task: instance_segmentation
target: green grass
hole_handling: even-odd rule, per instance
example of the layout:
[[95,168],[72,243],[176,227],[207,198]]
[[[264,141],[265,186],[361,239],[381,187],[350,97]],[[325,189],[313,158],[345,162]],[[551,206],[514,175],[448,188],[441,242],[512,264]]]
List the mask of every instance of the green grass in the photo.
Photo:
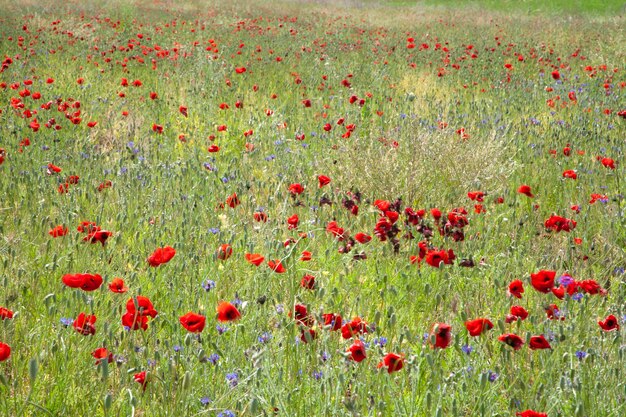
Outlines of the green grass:
[[[516,2],[514,13],[505,2],[486,2],[490,10],[448,6],[348,3],[239,3],[77,2],[57,7],[27,1],[0,5],[0,51],[14,60],[0,76],[0,145],[7,153],[0,172],[0,305],[16,313],[0,324],[0,341],[12,346],[11,357],[0,363],[0,408],[2,415],[213,416],[230,409],[238,416],[284,415],[365,416],[511,416],[530,408],[551,416],[620,416],[626,414],[624,331],[602,332],[597,322],[613,313],[624,327],[626,246],[623,210],[624,135],[626,120],[616,114],[625,108],[626,68],[624,18],[611,15],[619,3],[584,2],[585,13],[578,13],[573,2],[552,2],[543,14],[540,2]],[[559,299],[532,289],[529,275],[543,269],[597,281],[608,294]],[[344,358],[351,341],[323,328],[322,314],[333,312],[348,320],[358,315],[370,324],[366,361],[357,364]],[[373,235],[381,214],[374,201],[402,199],[397,249]],[[145,331],[126,331],[120,323],[129,297],[149,296],[158,312]],[[428,211],[437,206],[445,215],[461,206],[469,212],[464,242],[441,235]],[[438,268],[410,263],[422,240],[458,255],[454,264]],[[298,302],[307,305],[316,322],[317,339],[304,344],[291,310]],[[100,273],[105,283],[93,293],[65,287],[64,273]],[[343,245],[325,229],[335,220],[348,236],[367,232],[373,241],[340,254]],[[85,243],[76,226],[90,220],[113,233],[105,245]],[[216,308],[220,300],[240,301],[241,320],[217,329]],[[452,341],[448,349],[431,349],[427,335],[436,322],[452,325]],[[199,336],[187,333],[178,318],[189,311],[206,316],[207,326]],[[245,262],[245,253],[259,253],[286,266],[284,275]],[[495,327],[480,338],[470,338],[463,322],[478,317],[490,318]],[[82,312],[96,314],[95,335],[82,336],[69,325]],[[433,229],[433,237],[424,237],[415,225],[406,224],[403,209],[426,209],[423,225]],[[389,351],[405,355],[404,369],[390,375],[376,366]],[[571,233],[545,230],[544,222],[554,213],[578,222]],[[169,263],[153,269],[146,260],[156,248],[168,245],[178,252]],[[523,305],[530,313],[526,322],[504,323],[513,304]],[[527,344],[517,352],[497,340],[504,333],[519,334]],[[116,356],[113,363],[96,365],[90,352],[105,346]],[[513,279],[523,280],[526,291],[522,300],[507,298],[506,289]],[[532,352],[527,339],[543,333],[553,349]],[[548,320],[544,309],[558,303],[567,320]],[[121,276],[130,290],[124,294],[109,292],[107,285]],[[358,217],[343,206],[357,191],[361,193]],[[57,192],[70,174],[81,178],[66,194]],[[232,245],[232,257],[220,261],[216,251],[222,243]],[[59,224],[70,229],[65,237],[53,238],[47,232]],[[300,287],[305,273],[317,278],[314,291]],[[132,377],[143,370],[149,373],[145,391]],[[78,108],[58,108],[80,101],[80,124],[69,121]],[[291,183],[301,183],[306,191],[295,198],[288,191]],[[533,200],[516,192],[521,183],[532,186]],[[252,214],[261,208],[270,216],[267,223],[256,222]],[[604,168],[597,156],[614,158],[617,169]],[[484,202],[470,201],[468,191],[485,191]],[[223,203],[235,192],[241,204],[232,209]],[[298,214],[299,228],[288,229],[286,218]],[[562,172],[575,168],[578,180],[563,179]],[[60,174],[46,174],[49,162],[63,168]],[[317,176],[330,176],[331,184],[319,189]],[[310,262],[300,261],[303,250],[313,253]],[[590,205],[592,193],[608,196]],[[348,124],[355,124],[350,138],[343,137]],[[41,124],[37,132],[28,126],[34,118]],[[209,292],[202,287],[208,279],[216,283]],[[61,130],[45,127],[52,117]],[[562,76],[557,83],[550,74],[557,68]],[[217,154],[206,151],[211,144],[221,147]],[[153,124],[164,126],[162,135],[152,130]],[[113,187],[97,191],[106,179]],[[351,95],[365,102],[350,104]]]

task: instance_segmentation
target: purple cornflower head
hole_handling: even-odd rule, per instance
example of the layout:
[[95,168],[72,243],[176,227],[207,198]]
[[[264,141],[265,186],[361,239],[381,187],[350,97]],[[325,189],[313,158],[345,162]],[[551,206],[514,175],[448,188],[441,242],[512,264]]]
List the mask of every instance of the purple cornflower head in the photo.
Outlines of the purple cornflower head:
[[216,325],[216,329],[219,335],[221,335],[225,333],[228,329],[228,327],[219,325]]
[[183,350],[182,346],[178,345],[175,345],[174,344],[173,349],[175,352],[179,352]]
[[576,357],[580,360],[583,360],[588,354],[587,352],[580,350],[579,350],[575,352]]
[[200,398],[200,401],[203,406],[205,406],[211,403],[211,399],[207,396],[204,396]]
[[263,334],[258,337],[259,344],[260,343],[265,343],[269,342],[270,339],[271,341],[272,335],[268,332],[264,332]]
[[238,374],[235,372],[230,373],[226,374],[226,378],[229,383],[230,386],[234,388],[235,387],[238,385]]
[[317,380],[319,380],[321,379],[323,375],[322,371],[314,371],[313,373],[313,377]]
[[388,341],[389,340],[385,337],[381,337],[383,336],[379,337],[378,337],[373,340],[373,344],[381,347],[381,348],[385,347]]
[[574,293],[576,294],[572,295],[572,299],[579,302],[584,298],[584,294],[582,293]]
[[218,354],[214,353],[208,357],[208,361],[212,363],[214,365],[216,365],[220,358],[220,357]]
[[468,355],[473,351],[473,347],[469,345],[463,345],[461,348],[461,349],[464,353]]
[[206,281],[202,283],[202,288],[207,292],[215,288],[216,287],[216,283],[212,280],[206,280]]
[[488,378],[490,382],[494,382],[499,378],[499,374],[495,373],[497,372],[492,372],[490,369],[488,372]]
[[561,276],[560,276],[558,280],[561,285],[567,286],[573,283],[574,281],[574,279],[569,275],[565,274]]

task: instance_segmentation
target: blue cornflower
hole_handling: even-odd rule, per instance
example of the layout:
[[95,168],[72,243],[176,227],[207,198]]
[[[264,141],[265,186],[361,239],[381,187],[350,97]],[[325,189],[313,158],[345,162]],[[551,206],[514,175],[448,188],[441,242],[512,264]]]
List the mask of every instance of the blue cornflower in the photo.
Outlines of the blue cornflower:
[[314,371],[313,373],[313,377],[317,380],[319,380],[321,379],[323,375],[322,371]]
[[381,348],[387,345],[388,339],[385,337],[381,337],[383,336],[379,337],[378,337],[373,340],[373,344],[376,345],[380,346]]
[[74,320],[71,318],[61,318],[60,320],[61,324],[65,327],[68,327],[72,325]]
[[464,353],[468,355],[473,351],[473,347],[469,345],[463,345],[461,348]]
[[174,345],[173,348],[173,349],[175,352],[179,352],[183,350],[182,346],[178,345]]
[[228,327],[219,325],[216,325],[216,329],[217,329],[219,335],[221,335],[227,331],[228,329]]
[[574,279],[570,276],[566,274],[565,274],[560,277],[559,278],[558,280],[561,285],[567,286],[573,283],[574,281]]
[[202,283],[202,288],[207,292],[216,287],[216,283],[212,280],[207,280]]
[[211,399],[207,396],[203,396],[200,400],[201,404],[205,406],[209,404],[211,401]]
[[499,374],[495,373],[497,372],[488,371],[488,378],[490,382],[494,382],[499,378]]
[[218,413],[217,417],[236,417],[235,413],[229,410],[225,410],[222,412]]
[[588,354],[587,352],[580,350],[579,350],[575,352],[576,357],[580,360],[584,359]]
[[234,388],[235,387],[238,385],[238,374],[235,372],[231,373],[226,374],[226,378],[229,383],[230,386]]
[[267,343],[270,339],[271,341],[272,335],[268,332],[264,332],[263,334],[258,337],[259,344],[260,343]]
[[208,357],[208,361],[212,363],[214,365],[216,365],[220,358],[220,357],[218,354],[214,353]]

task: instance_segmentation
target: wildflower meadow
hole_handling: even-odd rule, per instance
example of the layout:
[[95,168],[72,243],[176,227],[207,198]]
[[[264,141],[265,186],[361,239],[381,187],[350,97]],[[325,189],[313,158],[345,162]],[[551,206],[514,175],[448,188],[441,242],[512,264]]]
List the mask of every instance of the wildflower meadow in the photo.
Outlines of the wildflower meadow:
[[0,416],[256,416],[617,417],[626,415],[626,222],[625,215],[626,85],[626,9],[622,1],[357,1],[234,1],[102,0],[66,1],[0,0]]

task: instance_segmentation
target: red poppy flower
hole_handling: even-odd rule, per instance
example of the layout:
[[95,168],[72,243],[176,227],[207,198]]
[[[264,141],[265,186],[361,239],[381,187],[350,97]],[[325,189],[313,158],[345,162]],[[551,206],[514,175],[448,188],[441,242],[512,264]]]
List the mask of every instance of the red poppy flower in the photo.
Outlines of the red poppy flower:
[[220,149],[219,146],[215,145],[210,145],[207,150],[209,151],[207,152],[214,153],[219,152]]
[[268,267],[274,272],[278,273],[282,273],[286,272],[286,270],[282,264],[280,260],[271,260],[267,262]]
[[573,170],[565,170],[562,175],[564,179],[565,178],[576,180],[577,178],[577,173]]
[[435,348],[439,348],[444,349],[448,347],[451,341],[451,326],[447,324],[443,323],[435,323],[432,328],[430,336],[435,336],[435,342],[433,346]]
[[523,284],[521,280],[513,280],[509,285],[507,290],[507,294],[510,296],[517,297],[515,298],[521,299],[524,292]]
[[113,187],[112,186],[112,181],[108,180],[105,180],[103,183],[99,184],[98,189],[99,192],[101,192],[105,189]]
[[326,185],[328,185],[331,181],[332,180],[328,177],[324,175],[320,175],[319,177],[318,175],[319,188],[321,188]]
[[514,350],[520,350],[524,343],[522,339],[517,335],[509,333],[510,334],[504,334],[498,337],[498,340],[512,347],[513,347]]
[[297,214],[295,214],[293,215],[287,219],[288,228],[289,230],[296,229],[298,226],[299,222],[299,218]]
[[262,255],[258,254],[248,254],[250,253],[244,255],[247,262],[256,266],[258,266],[264,261],[264,257]]
[[473,201],[483,202],[484,200],[484,196],[485,196],[484,192],[480,191],[471,191],[467,193],[468,198]]
[[313,290],[315,287],[315,277],[311,275],[307,274],[302,277],[300,285],[304,288],[306,289]]
[[304,343],[308,343],[308,342],[316,339],[317,338],[317,334],[315,330],[313,329],[302,329],[301,332],[300,340]]
[[534,195],[532,193],[530,186],[526,185],[522,185],[518,188],[517,192],[525,195],[532,198]]
[[180,322],[185,329],[192,333],[201,333],[205,327],[206,319],[204,316],[191,312],[190,312],[178,318]]
[[470,320],[465,322],[465,326],[469,333],[472,337],[481,335],[484,331],[491,330],[494,326],[492,322],[488,319],[484,318],[477,318],[479,319]]
[[217,259],[222,260],[227,260],[232,254],[233,250],[230,244],[221,244],[218,248],[216,252]]
[[99,230],[93,232],[89,234],[85,237],[84,236],[83,241],[92,243],[93,244],[98,242],[102,244],[102,246],[104,246],[107,240],[113,233],[109,231],[103,230]]
[[119,278],[114,278],[108,286],[108,287],[111,292],[118,293],[124,293],[128,291],[128,287],[126,287],[124,282],[123,279]]
[[242,316],[238,310],[235,306],[228,302],[223,301],[218,304],[217,309],[217,317],[218,321],[222,322],[226,322],[238,320]]
[[602,328],[601,329],[608,332],[616,330],[620,330],[620,326],[615,316],[611,314],[611,315],[607,316],[604,320],[598,321],[598,325]]
[[331,313],[327,313],[322,315],[322,317],[324,321],[324,326],[330,326],[328,330],[335,331],[340,330],[342,326],[342,318],[340,315]]
[[241,74],[246,72],[246,68],[244,67],[238,67],[234,69],[237,74]]
[[615,163],[613,159],[606,157],[601,159],[601,162],[604,167],[612,169],[615,169]]
[[314,321],[313,317],[309,315],[308,310],[306,306],[302,304],[296,304],[294,307],[293,316],[297,323],[306,326],[312,326]]
[[356,241],[362,244],[369,243],[367,242],[371,241],[372,237],[364,233],[360,232],[354,236],[354,237]]
[[47,171],[50,176],[53,173],[58,173],[62,172],[62,169],[59,167],[51,163],[49,163],[47,167]]
[[537,412],[533,410],[524,410],[526,411],[516,413],[516,416],[521,417],[548,417],[548,415],[547,413],[543,413]]
[[268,218],[268,216],[266,212],[254,212],[253,217],[255,221],[260,222],[267,222]]
[[449,259],[448,253],[444,250],[429,250],[426,255],[425,261],[432,267],[439,268],[443,264],[449,264],[451,263]]
[[9,358],[11,354],[11,350],[10,346],[4,343],[0,342],[0,362],[5,361]]
[[148,327],[148,316],[146,316],[131,312],[126,312],[122,317],[122,325],[132,330],[137,330],[141,329],[145,331]]
[[229,207],[233,208],[237,207],[240,203],[236,193],[233,193],[232,195],[226,198],[226,203]]
[[531,275],[531,285],[538,291],[542,293],[549,293],[554,286],[554,281],[556,273],[555,271],[544,270],[540,270],[540,271]]
[[303,251],[300,258],[301,261],[310,261],[312,258],[312,253],[309,251]]
[[133,379],[142,386],[142,387],[145,391],[147,384],[147,373],[148,372],[145,371],[141,372],[134,374]]
[[13,311],[10,310],[4,307],[0,307],[0,319],[3,320],[8,319],[12,319],[14,315]]
[[527,318],[529,313],[528,312],[524,307],[515,305],[517,306],[511,306],[510,310],[510,314],[515,317],[521,319],[522,321],[526,319]]
[[181,105],[180,107],[179,105],[179,111],[184,117],[188,117],[188,108],[185,106]]
[[62,278],[63,283],[67,286],[71,288],[80,288],[86,291],[93,291],[99,288],[103,282],[103,278],[98,274],[65,274]]
[[167,246],[162,248],[157,248],[148,259],[148,263],[153,267],[156,267],[162,264],[169,262],[176,254],[175,249],[170,246]]
[[545,338],[542,334],[538,336],[532,336],[529,341],[529,345],[530,349],[534,350],[541,349],[551,349],[551,345],[550,344]]
[[127,312],[133,314],[137,314],[144,317],[148,317],[155,318],[158,314],[149,298],[145,296],[138,295],[138,296],[128,299],[126,306]]
[[403,367],[403,357],[394,353],[389,353],[384,356],[382,361],[377,366],[379,369],[384,367],[387,368],[387,372],[390,374],[397,371],[401,370]]
[[348,322],[341,327],[342,336],[344,339],[348,339],[352,337],[360,334],[364,334],[369,332],[368,324],[359,317],[353,317],[352,321]]
[[48,233],[54,238],[65,236],[68,232],[68,229],[62,225],[58,225],[49,231]]
[[344,229],[338,226],[338,224],[336,221],[332,221],[327,224],[326,231],[330,233],[334,236],[338,238],[340,240],[342,240],[344,236]]
[[560,74],[558,70],[553,70],[555,71],[552,71],[551,75],[554,80],[559,80],[560,78]]
[[97,320],[96,315],[87,315],[81,312],[74,321],[72,325],[77,332],[83,335],[95,335],[96,330],[94,325]]
[[298,183],[294,183],[289,186],[289,192],[293,195],[298,195],[302,193],[304,191],[304,187],[300,184]]
[[102,347],[100,347],[93,351],[91,354],[96,359],[95,365],[99,365],[102,361],[106,359],[108,364],[109,363],[113,362],[113,354],[109,352],[106,348]]
[[544,228],[553,230],[557,232],[562,231],[568,232],[574,229],[577,225],[576,221],[559,216],[553,215],[544,222]]
[[365,346],[361,340],[357,339],[354,342],[347,350],[349,354],[348,358],[356,362],[360,362],[366,359],[366,353]]

